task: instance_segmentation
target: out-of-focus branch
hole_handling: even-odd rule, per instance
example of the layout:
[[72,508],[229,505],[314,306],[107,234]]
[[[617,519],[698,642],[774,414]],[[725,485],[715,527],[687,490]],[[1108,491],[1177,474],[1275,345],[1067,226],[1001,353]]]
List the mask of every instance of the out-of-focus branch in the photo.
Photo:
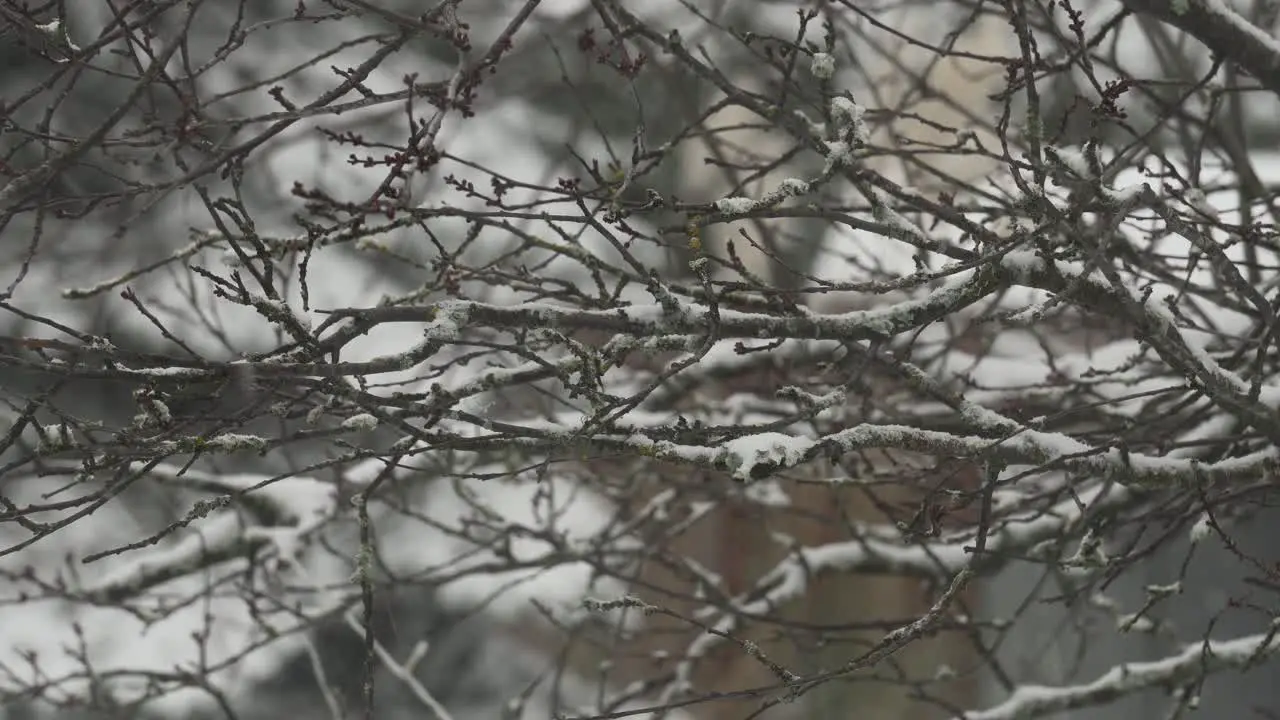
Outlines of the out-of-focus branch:
[[1222,0],[1122,0],[1125,6],[1135,12],[1152,17],[1183,31],[1200,41],[1217,55],[1235,63],[1274,93],[1280,96],[1280,42],[1236,12]]
[[1067,710],[1093,706],[1153,687],[1172,687],[1196,685],[1202,677],[1227,669],[1243,669],[1268,659],[1280,649],[1280,636],[1275,625],[1267,632],[1224,641],[1207,641],[1188,645],[1179,653],[1156,661],[1127,663],[1116,666],[1092,682],[1081,685],[1056,687],[1035,685],[1022,685],[1003,703],[984,710],[964,713],[956,717],[963,720],[1027,720]]
[[190,534],[168,547],[131,552],[126,548],[105,551],[97,556],[121,553],[120,566],[85,590],[86,597],[95,603],[117,602],[187,573],[240,557],[259,546],[268,545],[271,555],[267,560],[269,568],[289,567],[298,562],[308,543],[338,511],[336,493],[333,487],[308,477],[274,478],[266,475],[210,473],[158,464],[148,474],[167,483],[223,492],[233,496],[242,496],[249,506],[258,505],[266,512],[250,513],[248,517],[228,507],[228,495],[212,502],[202,501],[191,512],[188,521],[196,521]]
[[15,37],[21,43],[43,56],[60,63],[68,62],[80,49],[71,40],[65,25],[61,19],[55,19],[45,23],[37,23],[25,10],[19,9],[18,4],[15,0],[0,0],[0,39]]

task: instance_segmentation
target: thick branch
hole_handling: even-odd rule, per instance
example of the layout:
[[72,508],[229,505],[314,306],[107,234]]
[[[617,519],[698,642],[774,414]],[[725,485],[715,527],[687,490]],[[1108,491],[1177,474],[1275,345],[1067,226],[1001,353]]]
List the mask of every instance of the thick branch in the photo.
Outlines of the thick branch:
[[1125,6],[1135,12],[1152,17],[1181,30],[1198,40],[1219,56],[1232,61],[1272,92],[1280,96],[1280,42],[1237,13],[1220,0],[1122,0]]

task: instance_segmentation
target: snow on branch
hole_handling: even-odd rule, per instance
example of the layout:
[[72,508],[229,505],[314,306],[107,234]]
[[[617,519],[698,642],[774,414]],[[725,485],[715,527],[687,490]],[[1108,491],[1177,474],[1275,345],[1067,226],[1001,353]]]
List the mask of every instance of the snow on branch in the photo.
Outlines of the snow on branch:
[[[169,484],[216,492],[214,501],[199,500],[183,524],[191,524],[190,531],[168,546],[130,551],[126,548],[103,551],[90,559],[121,553],[113,570],[83,589],[92,602],[107,603],[127,598],[179,576],[230,560],[240,559],[257,547],[265,546],[268,571],[277,572],[296,569],[313,539],[339,511],[335,486],[307,477],[233,473],[215,473],[160,464],[150,467],[136,462],[133,470]],[[237,502],[250,508],[250,513],[239,513],[230,507]]]
[[957,720],[1025,720],[1067,710],[1095,706],[1115,697],[1154,687],[1173,688],[1197,685],[1204,676],[1226,669],[1245,669],[1270,659],[1280,648],[1280,628],[1274,625],[1268,632],[1222,641],[1207,640],[1187,645],[1181,652],[1156,661],[1123,663],[1088,684],[1056,687],[1035,685],[1021,685],[1003,702],[987,709],[962,713]]
[[1274,411],[1280,404],[1280,387],[1269,383],[1249,383],[1230,371],[1225,370],[1205,352],[1203,343],[1191,340],[1181,331],[1173,310],[1178,295],[1173,289],[1159,294],[1149,287],[1141,297],[1136,297],[1114,270],[1087,272],[1079,262],[1047,262],[1028,252],[1022,251],[1006,255],[1001,264],[1020,275],[1023,282],[1038,288],[1069,294],[1083,306],[1103,312],[1123,311],[1131,320],[1135,334],[1152,345],[1169,367],[1183,377],[1203,384],[1206,392],[1226,409],[1265,433],[1276,443],[1280,445],[1280,421]]
[[[1011,463],[1066,469],[1089,476],[1099,476],[1127,485],[1154,487],[1194,487],[1209,483],[1241,483],[1264,477],[1275,469],[1280,451],[1270,447],[1247,455],[1207,463],[1191,458],[1169,458],[1088,445],[1066,435],[1021,428],[993,438],[978,434],[963,435],[906,426],[865,423],[812,440],[777,434],[744,437],[717,448],[681,444],[649,437],[638,431],[628,436],[598,435],[586,441],[592,444],[700,467],[731,470],[736,476],[755,478],[815,460],[868,449],[889,448],[945,457],[988,457]],[[973,430],[996,430],[1007,421],[995,422],[999,415],[986,410]],[[572,435],[573,428],[566,427],[556,432],[558,436]]]
[[947,582],[965,570],[984,575],[995,571],[1012,557],[1027,557],[1031,549],[1044,542],[1069,536],[1085,517],[1113,512],[1133,501],[1136,495],[1123,487],[1101,481],[1050,507],[1003,519],[989,531],[984,555],[974,555],[972,532],[939,540],[905,544],[900,530],[883,527],[861,527],[855,539],[822,545],[797,548],[771,569],[760,576],[753,588],[730,600],[728,610],[706,609],[702,616],[716,616],[705,633],[699,635],[691,645],[677,675],[688,678],[693,663],[742,628],[746,618],[767,615],[806,595],[812,580],[825,573],[886,574],[917,576]]
[[1280,95],[1280,42],[1231,8],[1224,0],[1122,0],[1125,6],[1136,12],[1153,17],[1185,32],[1198,40],[1215,53],[1236,63],[1273,93]]
[[[500,306],[470,301],[455,301],[451,306],[456,314],[475,326],[508,329],[530,327],[603,330],[640,336],[698,333],[714,328],[720,337],[822,339],[852,340],[890,337],[938,320],[986,296],[997,289],[996,277],[990,273],[962,273],[936,291],[920,298],[881,308],[828,315],[810,314],[800,317],[781,317],[723,309],[714,317],[709,309],[685,303],[674,314],[662,304],[625,306],[605,311],[582,310],[532,302],[513,306]],[[436,316],[435,307],[391,307],[338,309],[331,312],[334,317],[358,317],[369,323],[415,322],[430,320]]]

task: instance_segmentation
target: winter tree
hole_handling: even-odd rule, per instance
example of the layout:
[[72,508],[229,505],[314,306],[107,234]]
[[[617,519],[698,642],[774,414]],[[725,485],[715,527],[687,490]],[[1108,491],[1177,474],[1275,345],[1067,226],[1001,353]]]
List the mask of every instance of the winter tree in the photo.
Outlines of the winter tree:
[[1269,0],[645,0],[393,0],[0,2],[0,580],[0,718],[966,718],[1248,717],[1280,704],[1274,677],[1280,584],[1273,509],[1280,448],[1280,239],[1278,235],[1280,6]]

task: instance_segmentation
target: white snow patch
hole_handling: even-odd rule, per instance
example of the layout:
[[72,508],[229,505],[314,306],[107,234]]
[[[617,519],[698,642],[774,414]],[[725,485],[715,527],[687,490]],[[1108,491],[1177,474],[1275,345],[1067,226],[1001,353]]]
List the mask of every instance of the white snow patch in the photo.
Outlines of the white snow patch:
[[788,435],[776,432],[767,432],[735,439],[724,444],[721,449],[726,455],[725,461],[735,477],[740,480],[750,479],[755,468],[762,465],[767,465],[781,468],[792,467],[801,462],[806,454],[814,445],[815,441],[808,438]]
[[364,413],[349,417],[340,424],[343,429],[365,431],[370,431],[376,428],[379,422],[375,415]]
[[815,77],[822,80],[826,80],[830,79],[834,76],[836,65],[834,57],[827,53],[820,52],[813,55],[810,70]]
[[715,206],[720,213],[733,215],[744,214],[751,211],[755,205],[755,201],[749,198],[740,196],[725,198],[716,201]]

